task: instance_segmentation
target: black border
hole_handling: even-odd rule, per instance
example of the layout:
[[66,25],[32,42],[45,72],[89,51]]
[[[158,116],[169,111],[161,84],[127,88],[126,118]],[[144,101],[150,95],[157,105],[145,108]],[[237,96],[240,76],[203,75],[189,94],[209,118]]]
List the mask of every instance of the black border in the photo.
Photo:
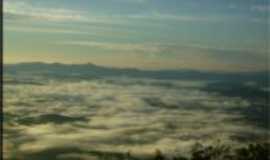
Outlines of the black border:
[[0,64],[1,62],[0,73],[1,77],[0,84],[0,91],[1,105],[0,109],[1,115],[0,117],[1,121],[0,127],[1,131],[0,132],[1,136],[0,140],[1,146],[0,144],[1,153],[0,151],[1,157],[2,160],[3,158],[3,42],[4,44],[3,39],[3,1],[5,0],[0,0],[0,11],[1,9],[0,14],[0,31],[1,35],[0,38],[1,36],[0,51]]

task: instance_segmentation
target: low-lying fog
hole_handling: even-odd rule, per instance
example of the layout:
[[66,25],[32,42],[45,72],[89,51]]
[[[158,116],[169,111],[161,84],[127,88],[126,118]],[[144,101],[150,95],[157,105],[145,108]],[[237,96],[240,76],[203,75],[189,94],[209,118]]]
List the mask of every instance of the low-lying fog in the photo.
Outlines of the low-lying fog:
[[160,79],[122,77],[72,80],[66,78],[56,79],[35,75],[23,80],[19,78],[14,74],[9,74],[6,78],[4,84],[4,155],[6,159],[30,157],[37,159],[45,159],[53,155],[57,156],[59,160],[73,157],[87,160],[94,158],[98,159],[97,153],[124,153],[129,152],[134,155],[142,156],[154,153],[157,148],[168,156],[180,153],[187,156],[195,143],[211,144],[220,142],[233,146],[239,146],[254,142],[265,141],[268,133],[267,118],[269,106],[265,95],[267,86],[258,87],[257,82],[242,82],[236,85],[229,85],[225,82],[192,80]]

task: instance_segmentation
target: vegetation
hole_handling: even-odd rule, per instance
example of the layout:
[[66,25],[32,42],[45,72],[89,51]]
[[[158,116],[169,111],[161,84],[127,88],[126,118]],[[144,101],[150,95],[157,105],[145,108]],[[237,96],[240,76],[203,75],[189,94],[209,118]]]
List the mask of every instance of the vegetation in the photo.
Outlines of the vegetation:
[[185,157],[181,155],[176,155],[173,157],[169,157],[162,153],[162,151],[157,148],[152,156],[144,157],[139,157],[133,154],[131,150],[124,154],[117,152],[92,151],[87,151],[79,149],[74,147],[70,148],[54,148],[46,150],[36,153],[22,154],[18,153],[11,157],[4,159],[7,160],[38,160],[56,160],[54,159],[63,160],[78,160],[82,158],[76,157],[61,157],[61,155],[69,154],[82,155],[87,155],[95,157],[94,159],[99,160],[270,160],[269,150],[270,145],[268,142],[263,144],[251,144],[245,147],[237,148],[232,148],[228,146],[224,145],[204,146],[200,144],[196,144],[192,150],[191,149],[190,157]]
[[150,160],[269,160],[270,158],[269,150],[270,148],[270,144],[268,143],[265,143],[261,144],[251,144],[246,147],[239,148],[233,149],[231,147],[224,145],[208,146],[204,146],[200,144],[196,145],[191,152],[191,157],[183,157],[179,155],[172,158],[166,158],[166,156],[162,154],[161,150],[156,150],[155,156],[149,159]]

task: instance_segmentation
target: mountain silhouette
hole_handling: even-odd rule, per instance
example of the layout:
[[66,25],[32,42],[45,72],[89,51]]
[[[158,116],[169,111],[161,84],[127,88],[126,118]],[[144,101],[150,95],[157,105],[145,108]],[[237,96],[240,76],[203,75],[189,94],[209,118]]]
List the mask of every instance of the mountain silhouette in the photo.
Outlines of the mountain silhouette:
[[268,71],[252,72],[213,72],[209,71],[187,70],[144,70],[132,68],[117,68],[101,66],[89,63],[87,64],[70,64],[52,63],[48,63],[35,62],[31,63],[6,64],[4,64],[4,74],[9,74],[11,75],[16,74],[23,75],[27,76],[28,74],[35,75],[52,77],[57,78],[79,78],[84,79],[93,78],[116,77],[144,78],[159,79],[164,79],[187,80],[222,80],[253,81],[262,81],[266,82],[268,79]]

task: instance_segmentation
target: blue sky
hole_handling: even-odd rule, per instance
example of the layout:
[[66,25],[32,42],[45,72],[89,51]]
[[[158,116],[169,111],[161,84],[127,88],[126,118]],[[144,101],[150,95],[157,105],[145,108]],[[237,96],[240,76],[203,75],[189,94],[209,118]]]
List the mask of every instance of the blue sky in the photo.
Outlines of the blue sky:
[[4,0],[4,63],[12,63],[36,61],[70,63],[93,63],[101,65],[117,67],[129,67],[145,69],[193,69],[227,71],[250,71],[267,69],[268,51],[268,24],[270,7],[266,0],[158,0],[45,0]]

